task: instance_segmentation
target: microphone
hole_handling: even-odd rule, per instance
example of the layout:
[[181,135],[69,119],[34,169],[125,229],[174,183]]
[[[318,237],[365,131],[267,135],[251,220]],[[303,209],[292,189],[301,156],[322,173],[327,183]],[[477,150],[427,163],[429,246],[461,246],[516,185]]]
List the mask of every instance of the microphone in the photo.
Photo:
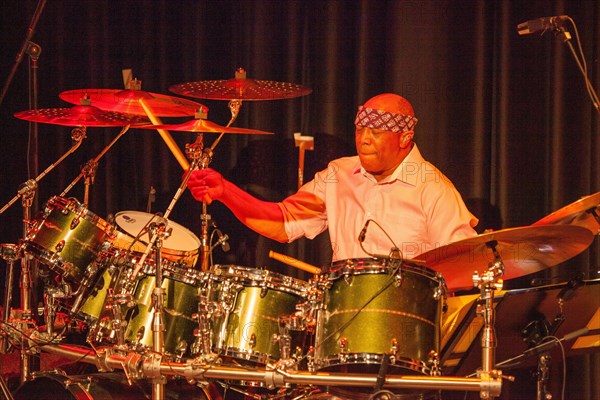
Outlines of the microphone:
[[570,341],[579,337],[580,336],[585,335],[589,332],[589,328],[585,327],[564,335],[563,338],[556,340],[552,340],[546,341],[534,347],[530,348],[526,350],[522,353],[510,359],[503,361],[500,363],[496,364],[495,368],[504,367],[512,367],[520,364],[524,360],[532,356],[539,355],[551,349],[559,343]]
[[361,243],[364,242],[366,235],[368,226],[371,220],[367,220],[365,224],[358,237],[358,241]]
[[152,205],[156,200],[156,190],[151,184],[150,189],[148,196],[147,203],[146,212],[149,213],[151,212]]
[[[365,224],[363,228],[359,234],[358,239],[361,249],[367,254],[372,257],[380,259],[385,259],[389,258],[401,260],[403,259],[401,252],[387,233],[375,220],[368,219]],[[372,253],[366,250],[363,244],[367,233],[368,225],[372,220],[383,232],[391,242],[393,246],[391,249],[390,254],[386,256],[386,255]]]
[[543,17],[537,19],[531,20],[521,23],[517,25],[518,34],[523,35],[535,33],[541,31],[545,31],[551,29],[555,29],[561,27],[563,22],[568,20],[569,17],[566,15],[557,16]]
[[230,250],[230,246],[228,242],[229,236],[226,234],[224,234],[219,230],[217,228],[216,232],[218,236],[218,240],[217,243],[221,245],[222,249],[224,252],[228,252]]

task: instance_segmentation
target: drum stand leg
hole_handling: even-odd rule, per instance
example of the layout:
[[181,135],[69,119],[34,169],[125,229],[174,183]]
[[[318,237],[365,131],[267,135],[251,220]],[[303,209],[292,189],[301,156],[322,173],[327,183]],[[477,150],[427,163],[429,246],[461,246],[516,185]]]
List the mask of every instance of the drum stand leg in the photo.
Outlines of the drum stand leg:
[[[495,330],[494,291],[502,289],[503,284],[501,277],[504,271],[504,266],[499,254],[496,249],[496,240],[485,244],[493,251],[495,258],[489,265],[487,270],[481,277],[476,270],[473,276],[474,285],[481,290],[480,302],[477,307],[477,314],[483,317],[484,327],[483,325],[481,342],[482,350],[482,368],[478,373],[479,376],[491,376],[494,378],[501,376],[501,371],[494,370],[495,362],[495,349],[497,345]],[[483,399],[493,399],[488,391],[482,391],[479,396]]]
[[6,381],[2,375],[0,375],[0,393],[2,393],[2,398],[3,398],[7,400],[13,400],[13,398]]
[[10,322],[10,315],[12,295],[12,289],[14,277],[14,262],[18,257],[18,249],[16,245],[12,244],[4,244],[0,246],[0,257],[6,261],[5,288],[4,292],[3,311],[2,327],[0,327],[0,354],[5,354],[8,350],[8,341],[9,335],[6,329]]
[[546,386],[549,376],[551,357],[548,353],[543,353],[538,357],[537,380],[537,400],[547,400],[552,399],[551,393],[547,390]]
[[[31,272],[33,263],[26,254],[21,259],[22,263],[21,280],[21,300],[22,319],[25,321],[33,322],[33,316],[31,303],[32,297],[32,285]],[[39,362],[31,353],[29,347],[29,340],[23,336],[21,341],[20,372],[20,381],[23,385],[29,378],[32,371],[39,369]],[[23,221],[23,237],[26,238],[31,218],[31,208],[37,187],[37,181],[32,184],[26,184],[22,193]]]
[[54,339],[54,325],[57,313],[56,312],[57,305],[55,299],[60,298],[66,297],[64,292],[58,288],[46,288],[44,296],[44,319],[46,326],[46,334],[47,336],[46,340],[51,341]]

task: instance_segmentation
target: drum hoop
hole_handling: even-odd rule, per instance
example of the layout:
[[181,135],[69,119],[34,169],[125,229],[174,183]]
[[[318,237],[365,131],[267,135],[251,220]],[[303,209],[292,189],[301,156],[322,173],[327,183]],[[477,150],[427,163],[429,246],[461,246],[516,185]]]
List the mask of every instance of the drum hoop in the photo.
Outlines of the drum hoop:
[[67,391],[71,393],[78,398],[91,398],[90,392],[82,385],[80,380],[74,379],[62,371],[49,371],[35,372],[33,375],[33,379],[26,382],[22,385],[20,387],[30,382],[34,382],[38,379],[47,378],[52,380],[60,384]]
[[[174,221],[169,220],[169,226],[188,236],[194,242],[198,245],[192,249],[175,249],[163,246],[162,251],[165,252],[170,252],[175,255],[180,254],[185,254],[196,255],[199,253],[199,249],[201,245],[200,239],[190,230],[184,226]],[[143,212],[137,211],[120,211],[115,214],[115,223],[121,230],[125,234],[131,238],[135,238],[135,236],[130,233],[118,222],[120,216],[128,214],[137,215],[141,215],[148,216],[148,214]],[[141,240],[139,241],[147,245],[147,241]]]
[[336,280],[343,276],[352,275],[381,274],[390,272],[396,268],[398,261],[402,261],[400,271],[420,275],[426,278],[436,281],[440,280],[437,272],[425,266],[410,260],[404,260],[372,258],[359,258],[357,259],[348,259],[335,261],[328,267],[322,268],[322,273],[328,275],[328,280]]
[[[340,357],[340,355],[331,355],[319,360],[314,360],[318,365],[316,370],[321,370],[325,368],[336,367],[342,365],[357,365],[366,364],[381,365],[383,358],[383,354],[377,353],[348,353]],[[406,357],[395,357],[395,361],[389,364],[390,367],[398,367],[422,373],[424,375],[430,375],[430,369],[424,361],[414,359]],[[340,358],[345,358],[343,363]]]
[[[163,273],[163,279],[171,279],[186,284],[196,286],[200,285],[202,278],[202,273],[199,271],[191,269],[187,265],[174,262],[174,261],[166,259],[161,259],[161,266]],[[156,275],[156,265],[154,260],[147,259],[141,270],[139,275],[135,279],[140,281],[146,277]],[[129,258],[125,264],[134,267],[140,258]],[[152,263],[147,262],[152,261]]]
[[216,265],[212,271],[213,279],[220,280],[230,279],[236,282],[242,283],[244,287],[264,287],[270,289],[296,294],[303,297],[310,288],[310,284],[302,280],[275,272],[263,269],[256,269],[248,267],[244,267],[235,265]]
[[[59,206],[75,214],[79,215],[85,220],[98,228],[111,237],[115,228],[115,227],[99,216],[92,211],[82,203],[75,198],[66,198],[58,196],[52,196],[45,205],[53,210],[58,209]],[[49,207],[52,204],[57,206]]]

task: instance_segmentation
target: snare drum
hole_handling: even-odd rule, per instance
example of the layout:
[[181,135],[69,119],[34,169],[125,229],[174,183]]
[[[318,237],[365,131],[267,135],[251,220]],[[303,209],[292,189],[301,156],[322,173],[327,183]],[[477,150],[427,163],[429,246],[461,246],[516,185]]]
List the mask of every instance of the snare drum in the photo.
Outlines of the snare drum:
[[[161,256],[166,259],[191,267],[195,265],[198,259],[201,242],[199,238],[192,232],[186,228],[174,222],[169,220],[167,225],[167,229],[172,229],[171,234],[163,242],[161,250]],[[147,244],[150,240],[148,232],[140,235],[156,217],[156,215],[137,211],[125,211],[115,214],[115,224],[127,234],[125,235],[117,235],[112,245],[121,249],[129,250],[133,243],[132,250],[144,253]],[[137,236],[139,242],[132,243]]]
[[439,352],[441,315],[444,301],[445,287],[443,281],[435,272],[417,264],[388,259],[350,259],[332,263],[331,268],[322,270],[328,282],[323,297],[323,305],[318,314],[315,342],[315,365],[317,370],[350,372],[377,373],[385,355],[389,355],[389,371],[404,374],[429,374],[428,355],[430,351]]
[[36,217],[27,233],[25,241],[25,251],[63,277],[66,281],[79,283],[86,274],[91,274],[87,270],[98,256],[99,252],[109,247],[112,233],[115,228],[90,211],[75,199],[67,199],[62,197],[54,196],[46,204],[43,211]]
[[279,344],[273,340],[273,335],[280,334],[279,323],[279,316],[294,314],[297,305],[306,298],[310,285],[306,282],[266,270],[229,265],[216,265],[203,284],[202,297],[209,302],[213,302],[215,310],[212,316],[213,346],[215,351],[227,361],[251,365],[268,363],[281,358]]

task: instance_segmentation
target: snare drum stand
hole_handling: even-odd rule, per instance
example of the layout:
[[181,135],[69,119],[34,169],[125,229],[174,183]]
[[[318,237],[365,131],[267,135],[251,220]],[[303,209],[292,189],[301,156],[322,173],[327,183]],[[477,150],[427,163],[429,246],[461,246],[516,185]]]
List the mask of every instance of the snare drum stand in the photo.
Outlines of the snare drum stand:
[[[486,246],[491,249],[494,255],[494,261],[488,265],[488,270],[480,276],[477,270],[474,272],[473,277],[474,286],[480,289],[481,295],[477,309],[477,314],[483,317],[483,325],[481,342],[482,350],[482,369],[477,371],[478,378],[496,379],[503,376],[501,370],[494,370],[495,362],[495,349],[497,345],[495,330],[494,291],[502,289],[503,283],[501,277],[503,275],[505,267],[499,254],[496,249],[497,241],[494,240],[486,243]],[[494,399],[489,391],[480,391],[480,398],[485,399]]]

